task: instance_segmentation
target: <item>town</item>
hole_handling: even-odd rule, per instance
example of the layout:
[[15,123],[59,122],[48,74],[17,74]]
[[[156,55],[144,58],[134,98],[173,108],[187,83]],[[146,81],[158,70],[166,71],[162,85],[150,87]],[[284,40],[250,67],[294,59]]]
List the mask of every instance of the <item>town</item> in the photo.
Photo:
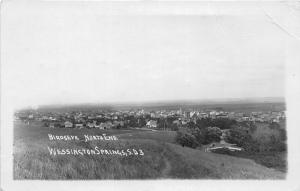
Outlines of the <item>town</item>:
[[231,112],[220,110],[185,110],[181,109],[175,110],[168,110],[146,111],[143,109],[139,109],[123,111],[101,110],[78,111],[64,112],[50,112],[40,111],[32,109],[15,112],[15,120],[20,120],[27,124],[36,121],[43,122],[44,126],[52,128],[90,128],[103,129],[138,128],[147,128],[165,130],[176,130],[181,127],[185,127],[190,123],[196,123],[197,120],[206,119],[223,119],[234,120],[237,122],[242,122],[279,123],[286,119],[285,111],[270,111],[242,112]]

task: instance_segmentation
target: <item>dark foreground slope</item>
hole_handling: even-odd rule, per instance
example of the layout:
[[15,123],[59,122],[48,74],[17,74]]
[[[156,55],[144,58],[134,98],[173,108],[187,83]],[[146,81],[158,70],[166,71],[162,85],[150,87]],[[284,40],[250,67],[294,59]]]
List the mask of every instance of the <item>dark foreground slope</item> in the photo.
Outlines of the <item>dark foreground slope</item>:
[[[17,179],[162,179],[160,178],[188,179],[281,179],[285,177],[284,173],[257,164],[251,160],[205,152],[180,146],[173,143],[174,132],[146,131],[129,130],[125,131],[121,130],[114,130],[105,132],[98,130],[91,130],[53,129],[43,128],[37,125],[33,125],[29,127],[25,127],[21,124],[15,124],[14,157],[14,178]],[[108,149],[126,149],[131,148],[142,149],[145,155],[141,156],[93,155],[75,156],[71,155],[57,156],[50,155],[47,146],[52,147],[85,148],[92,148],[95,146]],[[49,141],[47,133],[58,134],[82,135],[85,134],[100,134],[104,133],[116,135],[120,140],[112,142],[104,141],[101,142],[97,141],[86,142],[78,141]]]

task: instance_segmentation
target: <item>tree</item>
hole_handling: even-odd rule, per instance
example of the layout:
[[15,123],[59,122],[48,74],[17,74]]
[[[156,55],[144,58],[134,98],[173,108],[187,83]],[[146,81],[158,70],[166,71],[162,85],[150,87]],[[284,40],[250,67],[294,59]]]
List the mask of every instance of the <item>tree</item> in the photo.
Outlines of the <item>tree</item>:
[[205,143],[207,143],[218,142],[220,141],[220,137],[222,134],[221,129],[217,127],[207,127],[207,130],[205,136]]
[[177,131],[176,142],[182,145],[182,146],[186,146],[194,148],[203,144],[208,144],[214,142],[218,142],[220,141],[220,137],[222,134],[220,128],[216,127],[198,128],[198,127],[194,129],[187,128],[181,129]]
[[170,130],[175,131],[177,131],[179,129],[177,124],[173,123],[171,123],[169,127],[170,127]]
[[233,128],[235,129],[230,129],[229,134],[229,136],[227,136],[226,141],[230,143],[236,144],[238,146],[243,146],[246,140],[247,142],[250,138],[250,134],[249,136],[247,132],[246,134],[246,131],[238,128]]
[[185,146],[193,148],[195,148],[200,145],[199,144],[196,139],[195,136],[186,130],[181,130],[177,131],[177,134],[175,139],[177,143],[178,143],[184,147]]
[[203,144],[205,143],[206,129],[204,128],[195,128],[192,133],[192,134],[196,139],[199,144]]
[[192,129],[196,128],[196,124],[192,121],[190,121],[187,123],[187,127],[191,129]]
[[43,125],[45,127],[49,127],[50,123],[48,122],[44,122]]
[[201,128],[205,128],[211,126],[212,122],[212,119],[210,118],[204,118],[200,119],[197,119],[196,122],[197,127]]
[[203,118],[201,119],[197,119],[196,122],[197,127],[202,128],[210,127],[215,126],[220,128],[221,129],[228,129],[232,128],[232,126],[237,124],[237,121],[233,120],[234,119],[220,118],[215,119],[209,118]]
[[287,139],[286,130],[284,129],[280,129],[278,130],[279,132],[280,140],[282,141],[286,141]]
[[143,127],[146,126],[146,120],[143,118],[138,118],[138,121],[137,122],[139,127]]
[[278,129],[280,129],[280,125],[278,123],[274,122],[273,122],[269,124],[269,128],[272,129],[280,130]]
[[220,128],[221,129],[229,129],[233,126],[231,125],[235,125],[237,122],[235,120],[224,118],[219,118],[212,120],[212,122],[211,126],[216,126]]
[[281,141],[279,136],[271,135],[266,139],[263,140],[265,141],[261,141],[261,139],[259,139],[260,151],[279,151],[279,152],[287,150],[286,149],[286,144],[282,141]]
[[249,135],[248,130],[241,128],[233,128],[235,129],[230,129],[229,134],[229,136],[227,136],[226,141],[230,143],[236,144],[236,145],[241,147],[245,149],[245,151],[251,152],[255,152],[259,151],[259,143],[253,139],[252,138],[250,134]]

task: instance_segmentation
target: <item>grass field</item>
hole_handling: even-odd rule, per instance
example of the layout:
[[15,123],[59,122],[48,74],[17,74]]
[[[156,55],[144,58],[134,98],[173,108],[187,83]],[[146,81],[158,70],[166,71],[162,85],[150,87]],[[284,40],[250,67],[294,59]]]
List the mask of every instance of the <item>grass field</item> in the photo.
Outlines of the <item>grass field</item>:
[[[174,143],[175,132],[163,131],[150,131],[130,129],[124,130],[106,130],[84,129],[63,129],[42,127],[39,123],[27,125],[20,122],[15,122],[14,129],[14,179],[50,179],[50,180],[63,179],[166,179],[170,178],[175,179],[284,179],[285,173],[259,165],[252,160],[229,156],[205,152],[198,150],[180,146]],[[143,149],[144,156],[136,155],[125,156],[111,155],[60,155],[54,156],[49,154],[48,147],[77,148],[92,148],[96,146],[107,149]],[[114,135],[118,137],[118,141],[91,141],[87,142],[81,141],[50,141],[48,137],[48,133],[56,135],[76,135],[82,138],[84,134],[95,135],[99,135],[104,133],[108,135]]]

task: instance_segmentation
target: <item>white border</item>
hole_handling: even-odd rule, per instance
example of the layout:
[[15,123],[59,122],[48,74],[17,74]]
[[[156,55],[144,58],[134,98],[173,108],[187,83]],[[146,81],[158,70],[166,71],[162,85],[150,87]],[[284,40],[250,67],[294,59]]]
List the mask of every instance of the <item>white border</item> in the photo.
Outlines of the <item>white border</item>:
[[[211,190],[267,190],[300,190],[299,176],[300,158],[299,123],[300,94],[299,83],[300,46],[299,39],[294,38],[299,36],[299,25],[296,24],[299,19],[288,18],[288,14],[286,14],[289,21],[287,25],[287,30],[294,29],[293,33],[296,37],[291,37],[287,43],[286,76],[286,90],[287,112],[288,142],[288,175],[286,180],[278,180],[274,181],[264,180],[232,180],[154,180],[148,181],[144,180],[138,181],[133,180],[129,181],[93,181],[47,181],[43,180],[29,181],[14,181],[12,174],[13,159],[12,156],[12,132],[13,126],[12,122],[13,106],[13,100],[10,100],[7,85],[9,82],[6,81],[3,54],[6,51],[1,48],[1,189],[5,190],[93,190],[97,190],[101,189],[106,190],[152,190]],[[133,14],[183,14],[213,14],[213,12],[201,12],[201,6],[195,6],[197,3],[171,2],[156,2],[142,1],[137,6],[133,6],[128,10]],[[232,9],[218,11],[224,14],[252,14],[246,10],[236,10]],[[6,1],[1,3],[1,18],[5,13],[4,9],[7,3],[11,3],[15,6],[21,6],[26,4],[19,2],[20,3]],[[30,1],[32,2],[25,2],[33,6],[37,4],[48,4],[51,2]],[[116,9],[110,14],[117,14],[128,11],[124,9]],[[211,5],[213,2],[204,2],[204,5]],[[160,8],[154,7],[158,4]],[[63,4],[67,5],[67,0]],[[251,2],[248,6],[253,6]],[[88,2],[92,5],[94,2]]]

